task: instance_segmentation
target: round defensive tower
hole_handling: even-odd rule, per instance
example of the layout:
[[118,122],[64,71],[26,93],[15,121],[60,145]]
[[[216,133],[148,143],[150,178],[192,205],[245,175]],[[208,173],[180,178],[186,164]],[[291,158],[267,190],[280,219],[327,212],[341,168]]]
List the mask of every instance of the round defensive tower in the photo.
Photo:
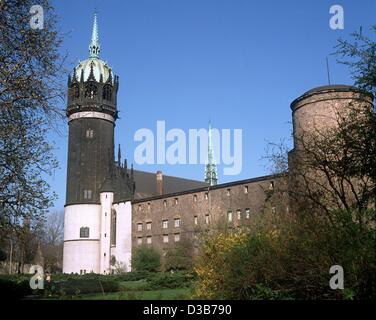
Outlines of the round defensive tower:
[[344,85],[329,85],[315,88],[308,91],[291,103],[293,125],[294,149],[300,149],[304,134],[337,125],[337,115],[350,109],[350,105],[357,106],[363,106],[366,108],[373,108],[373,95],[367,92],[352,86]]

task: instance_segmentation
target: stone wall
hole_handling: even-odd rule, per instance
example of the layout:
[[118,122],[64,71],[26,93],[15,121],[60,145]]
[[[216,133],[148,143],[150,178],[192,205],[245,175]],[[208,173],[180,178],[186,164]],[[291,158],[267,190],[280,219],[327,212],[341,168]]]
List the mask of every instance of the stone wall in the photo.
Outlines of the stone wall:
[[197,237],[197,233],[203,230],[213,230],[223,227],[235,228],[249,225],[254,218],[264,210],[278,211],[287,209],[285,205],[275,206],[266,202],[266,193],[274,189],[280,178],[276,176],[268,176],[240,181],[178,193],[132,201],[132,244],[133,250],[141,245],[150,245],[157,249],[161,252],[162,258],[168,248],[184,241],[192,242],[194,248]]

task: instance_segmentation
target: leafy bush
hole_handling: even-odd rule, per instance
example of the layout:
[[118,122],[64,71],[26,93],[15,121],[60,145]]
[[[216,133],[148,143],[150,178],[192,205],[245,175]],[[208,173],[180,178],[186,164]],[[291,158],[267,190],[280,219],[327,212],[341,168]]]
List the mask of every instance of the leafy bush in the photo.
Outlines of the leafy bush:
[[163,289],[167,288],[171,289],[174,288],[179,288],[188,287],[192,285],[192,281],[194,277],[191,273],[181,272],[177,272],[173,273],[157,273],[152,276],[148,281],[148,286],[150,290],[159,289]]
[[0,286],[1,298],[6,299],[13,300],[17,300],[22,299],[26,296],[32,294],[33,292],[29,284],[29,277],[12,275],[10,276],[0,276]]
[[71,279],[58,281],[50,283],[47,288],[49,295],[72,295],[92,293],[100,293],[115,292],[119,290],[119,283],[114,279],[111,280],[107,279],[87,279],[84,278],[80,279]]
[[164,271],[177,270],[192,270],[192,266],[193,258],[192,254],[193,248],[191,241],[182,241],[174,246],[169,248],[166,253],[164,264]]
[[[376,295],[376,232],[374,225],[362,224],[355,222],[351,214],[340,211],[332,214],[330,223],[323,218],[315,219],[305,217],[275,217],[252,232],[248,233],[217,233],[207,238],[202,249],[202,254],[194,267],[198,277],[195,287],[195,298],[214,299],[375,299]],[[339,265],[343,267],[344,271],[345,290],[332,290],[328,284],[332,276],[328,271],[332,265]],[[372,221],[375,212],[371,210],[362,214],[370,216]]]
[[132,257],[132,269],[138,272],[142,271],[155,272],[159,270],[161,266],[160,257],[160,256],[159,252],[155,249],[151,247],[144,246],[140,246],[142,247],[137,248],[133,254]]

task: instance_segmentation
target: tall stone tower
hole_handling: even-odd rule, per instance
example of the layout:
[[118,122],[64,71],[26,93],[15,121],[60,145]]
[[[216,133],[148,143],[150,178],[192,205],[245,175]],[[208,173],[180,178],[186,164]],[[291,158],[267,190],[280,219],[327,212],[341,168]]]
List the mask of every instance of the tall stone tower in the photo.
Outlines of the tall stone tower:
[[113,152],[114,148],[114,128],[117,115],[116,99],[118,87],[118,77],[113,75],[112,71],[108,64],[99,58],[100,50],[97,21],[95,15],[92,34],[92,38],[89,48],[90,57],[80,63],[73,69],[73,75],[68,77],[68,100],[67,113],[69,124],[68,163],[66,205],[79,204],[98,204],[100,199],[100,189],[110,165],[114,160]]
[[[134,191],[134,182],[127,172],[126,160],[122,166],[120,156],[116,164],[114,158],[114,129],[117,116],[117,94],[119,83],[118,77],[113,74],[111,69],[107,63],[100,59],[100,48],[97,19],[95,14],[93,25],[91,41],[89,47],[89,58],[79,63],[68,78],[68,103],[66,112],[69,125],[68,159],[65,214],[63,273],[84,273],[88,272],[101,273],[111,272],[110,262],[119,257],[129,262],[131,242],[130,233],[131,216],[130,207],[130,201]],[[116,237],[119,230],[123,232],[123,239],[122,243],[126,248],[116,246]]]

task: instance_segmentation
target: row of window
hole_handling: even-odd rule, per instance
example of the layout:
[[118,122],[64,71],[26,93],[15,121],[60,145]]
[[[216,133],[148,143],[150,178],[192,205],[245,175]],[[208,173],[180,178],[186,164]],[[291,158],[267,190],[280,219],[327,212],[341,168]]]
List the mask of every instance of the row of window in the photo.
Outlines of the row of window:
[[[169,220],[163,220],[162,223],[162,228],[165,229],[169,228]],[[180,218],[175,218],[174,221],[174,226],[175,228],[179,228],[180,226]],[[142,231],[143,229],[143,223],[138,223],[137,226],[137,231]],[[152,224],[151,222],[146,222],[146,230],[151,230]]]
[[[232,211],[228,211],[227,216],[228,222],[233,222],[233,213]],[[242,212],[240,209],[236,211],[236,216],[237,220],[241,220],[242,218]],[[250,209],[248,208],[246,209],[245,210],[245,214],[244,218],[247,219],[251,218],[250,217]]]
[[[163,239],[163,243],[169,243],[170,239],[170,235],[168,234],[163,234],[162,239]],[[180,233],[174,233],[173,236],[174,242],[179,242],[180,240]],[[137,240],[137,245],[142,245],[144,242],[144,238],[142,237],[138,237]],[[147,236],[146,239],[146,244],[152,244],[152,236]]]
[[[175,218],[174,221],[174,227],[178,229],[181,225],[181,219],[179,218]],[[169,227],[169,220],[167,219],[162,221],[162,228],[164,229],[168,229]],[[244,218],[246,219],[250,219],[250,209],[246,208],[244,212]],[[233,213],[232,211],[228,211],[227,215],[228,219],[228,223],[233,221]],[[242,220],[242,210],[238,209],[236,212],[236,216],[238,220]],[[137,226],[137,231],[143,231],[143,223],[138,223]],[[152,226],[152,222],[146,222],[146,230],[151,230]],[[209,214],[205,214],[205,224],[209,224],[210,220],[209,218]],[[198,216],[194,216],[194,225],[198,225]]]
[[[97,87],[93,82],[89,82],[85,87],[84,97],[86,98],[93,99],[97,97],[98,91]],[[102,97],[104,100],[111,101],[112,99],[112,89],[110,85],[105,85],[103,88]],[[80,96],[80,92],[78,84],[75,84],[71,87],[70,92],[72,101],[73,100],[77,100]]]
[[[248,194],[249,191],[249,187],[247,186],[243,186],[243,188],[244,194]],[[274,181],[271,181],[269,186],[269,190],[273,190],[274,188]],[[174,198],[173,203],[174,205],[178,205],[179,201],[179,199],[178,198]],[[168,206],[168,200],[163,200],[163,205],[166,209]],[[143,211],[144,208],[142,204],[139,204],[138,207],[138,211]],[[231,190],[229,187],[226,191],[227,196],[231,196]],[[208,200],[209,196],[208,192],[205,192],[204,195],[204,199],[207,200]],[[196,193],[194,196],[193,194],[193,202],[197,202],[198,197],[197,197]],[[150,210],[151,208],[151,203],[147,203],[147,209]]]

